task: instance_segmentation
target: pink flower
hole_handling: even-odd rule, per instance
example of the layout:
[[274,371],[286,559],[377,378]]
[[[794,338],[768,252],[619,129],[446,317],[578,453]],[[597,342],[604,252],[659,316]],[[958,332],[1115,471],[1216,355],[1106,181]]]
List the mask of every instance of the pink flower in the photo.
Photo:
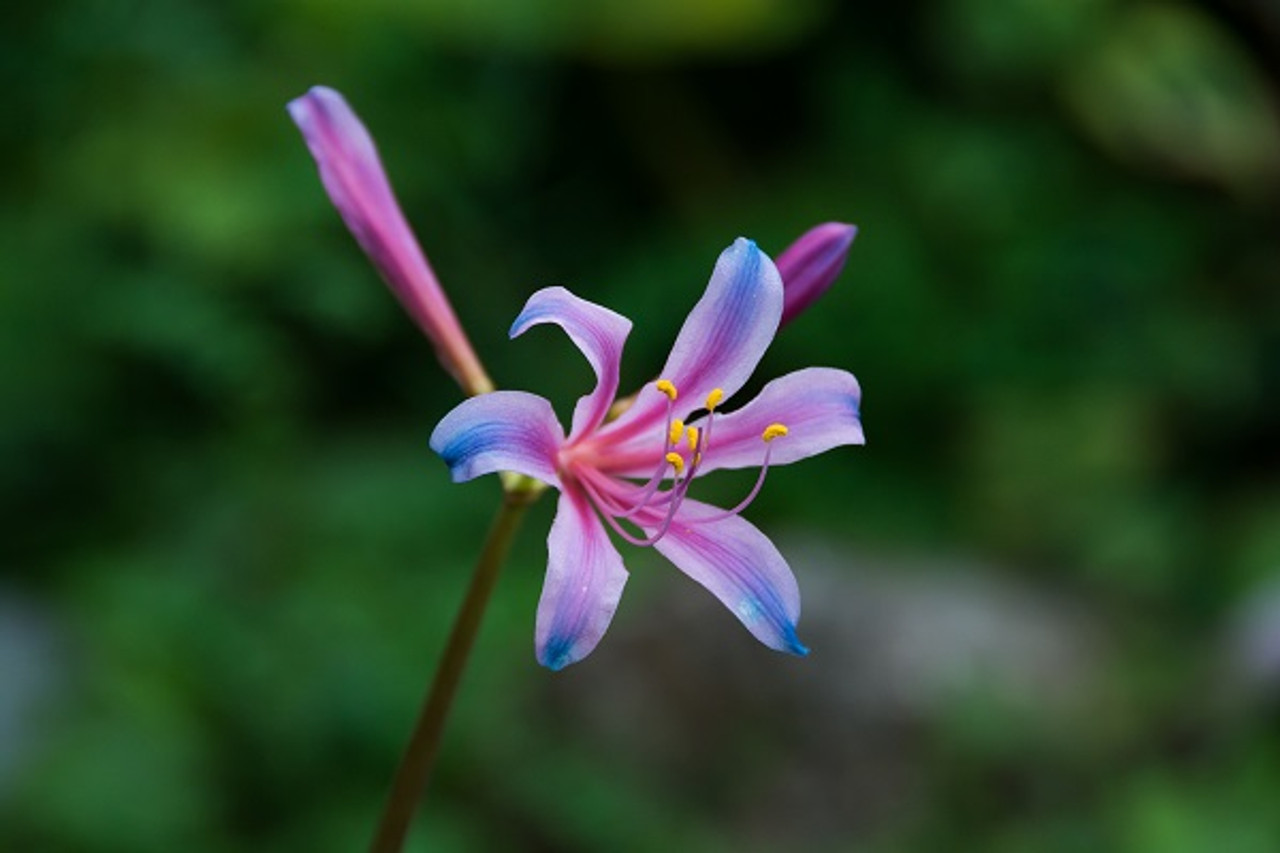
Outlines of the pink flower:
[[318,85],[288,104],[289,113],[297,124],[319,168],[321,180],[347,226],[399,300],[431,341],[441,363],[468,394],[482,394],[494,388],[480,363],[398,205],[368,131],[338,92]]
[[[791,463],[842,445],[863,444],[858,383],[850,373],[830,368],[805,368],[768,383],[751,402],[727,414],[719,408],[748,380],[780,325],[784,303],[783,283],[775,264],[749,240],[739,239],[719,257],[706,291],[685,322],[658,381],[645,387],[621,417],[605,422],[618,388],[621,353],[632,324],[624,317],[555,286],[533,294],[514,324],[511,337],[544,322],[559,325],[585,356],[598,377],[595,389],[577,402],[567,437],[546,399],[523,391],[498,391],[467,400],[445,416],[431,437],[431,447],[446,461],[456,482],[499,471],[514,471],[558,488],[559,505],[548,539],[548,569],[536,619],[536,649],[539,662],[555,671],[581,659],[593,650],[610,624],[628,575],[605,527],[627,542],[656,549],[725,604],[756,638],[771,648],[799,655],[808,653],[795,632],[801,603],[795,576],[770,540],[739,514],[757,494],[769,466]],[[688,497],[695,478],[716,469],[760,468],[756,485],[735,508],[721,509]]]

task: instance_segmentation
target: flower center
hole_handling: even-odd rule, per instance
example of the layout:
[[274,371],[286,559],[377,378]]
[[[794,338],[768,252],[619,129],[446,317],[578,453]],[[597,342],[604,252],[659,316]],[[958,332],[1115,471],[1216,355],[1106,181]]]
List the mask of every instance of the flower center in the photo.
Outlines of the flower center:
[[[665,536],[709,450],[717,408],[724,398],[723,389],[714,388],[705,399],[706,420],[701,427],[686,424],[674,415],[678,391],[672,381],[661,379],[655,383],[656,389],[668,398],[661,459],[656,470],[642,487],[631,483],[619,488],[617,480],[597,482],[592,478],[582,480],[584,485],[610,525],[625,540],[640,546],[652,546]],[[768,468],[773,440],[788,435],[788,428],[782,423],[771,423],[760,434],[765,450],[756,482],[746,497],[730,510],[686,521],[695,524],[718,521],[741,512],[754,500],[762,488]],[[625,520],[645,528],[655,528],[649,536],[642,538],[627,531],[620,523]],[[661,486],[668,479],[670,483],[666,489]],[[660,513],[661,521],[654,524]],[[636,519],[643,514],[643,521]]]

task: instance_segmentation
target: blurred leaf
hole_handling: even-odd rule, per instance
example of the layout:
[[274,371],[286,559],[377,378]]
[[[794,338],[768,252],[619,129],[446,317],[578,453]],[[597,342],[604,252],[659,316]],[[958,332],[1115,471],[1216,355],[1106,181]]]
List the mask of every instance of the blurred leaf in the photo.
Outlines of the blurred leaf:
[[1114,0],[943,0],[939,14],[933,20],[932,39],[953,72],[960,80],[968,82],[976,91],[1009,88],[1034,88],[1052,78],[1070,55],[1092,42],[1101,23],[1105,21]]
[[[827,0],[653,0],[640,4],[626,0],[420,0],[409,3],[380,0],[361,6],[369,21],[390,16],[409,25],[431,42],[489,51],[568,53],[609,62],[631,59],[726,53],[772,48],[787,44],[817,24],[830,4]],[[323,18],[349,9],[331,0],[293,0],[305,16]]]
[[1280,177],[1280,125],[1275,106],[1275,95],[1250,57],[1230,35],[1206,15],[1190,7],[1171,4],[1146,4],[1121,12],[1113,28],[1102,33],[1103,41],[1078,57],[1066,85],[1068,102],[1089,132],[1112,153],[1134,163],[1151,164],[1192,177],[1216,183],[1248,197],[1274,189]]
[[1123,797],[1114,803],[1112,809],[1119,834],[1119,849],[1136,853],[1157,850],[1173,853],[1202,853],[1227,849],[1235,853],[1269,853],[1280,835],[1280,819],[1270,806],[1277,781],[1274,763],[1262,755],[1254,759],[1237,759],[1236,772],[1219,779],[1212,773],[1206,778],[1187,773],[1142,773],[1135,776]]

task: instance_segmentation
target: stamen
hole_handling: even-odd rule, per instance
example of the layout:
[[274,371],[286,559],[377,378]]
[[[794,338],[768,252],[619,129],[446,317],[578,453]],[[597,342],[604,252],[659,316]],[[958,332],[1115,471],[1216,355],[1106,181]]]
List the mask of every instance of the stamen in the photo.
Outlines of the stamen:
[[671,392],[666,405],[666,417],[667,421],[664,448],[664,457],[658,464],[657,468],[643,488],[640,496],[628,511],[618,510],[619,517],[628,518],[638,513],[652,502],[660,484],[667,473],[668,467],[666,456],[680,441],[685,428],[682,420],[673,418],[675,386],[665,380],[660,380],[657,384],[665,394],[664,384]]
[[[653,545],[662,539],[669,530],[708,449],[716,409],[724,397],[723,389],[715,388],[706,397],[707,420],[701,428],[685,424],[682,420],[673,417],[678,392],[673,383],[664,378],[655,382],[656,389],[668,398],[663,458],[650,480],[633,495],[611,494],[608,485],[593,481],[591,474],[582,480],[610,527],[625,540],[639,546]],[[650,536],[641,539],[624,528],[620,522],[626,520],[635,525],[634,516],[647,509],[660,513],[665,502],[664,518]],[[695,522],[713,521],[737,513],[754,499],[762,485],[770,454],[767,448],[759,479],[749,495],[733,510]],[[787,428],[781,424],[771,424],[761,437],[767,444],[776,438],[787,434]],[[675,472],[671,487],[664,491],[658,487],[668,473],[668,466]],[[683,438],[687,440],[690,451],[689,462],[676,449]]]
[[767,427],[763,432],[761,437],[766,446],[766,452],[756,482],[745,498],[732,508],[717,514],[697,519],[690,522],[700,524],[718,521],[738,514],[751,504],[761,490],[767,474],[772,450],[772,441],[777,438],[786,436],[789,432],[786,426],[778,422]]
[[637,536],[624,529],[619,519],[625,519],[639,511],[644,505],[639,504],[626,512],[620,512],[620,501],[613,495],[609,494],[606,487],[595,481],[599,475],[594,472],[584,472],[584,476],[579,481],[598,508],[607,524],[624,540],[639,547],[652,546],[662,539],[668,531],[687,488],[687,478],[663,495],[671,497],[663,519],[653,535],[643,538]]
[[700,432],[695,428],[691,428],[689,437],[691,449],[693,453],[692,462],[687,480],[692,480],[699,468],[710,441],[712,425],[716,419],[714,411],[709,411],[705,422]]
[[630,508],[625,510],[619,507],[616,513],[620,518],[630,518],[651,504],[658,491],[658,488],[668,469],[668,463],[664,456],[651,478],[642,489],[641,494]]
[[[616,497],[606,494],[599,484],[593,483],[594,474],[589,474],[581,480],[592,496],[609,526],[625,540],[635,545],[644,547],[654,545],[666,535],[684,498],[701,457],[695,442],[695,454],[687,475],[681,478],[686,468],[685,458],[671,449],[665,454],[658,470],[643,490],[640,497],[629,509],[624,509]],[[652,535],[642,539],[624,529],[620,522],[632,518],[647,507],[657,511],[665,500],[666,508],[663,520]],[[674,469],[675,479],[670,489],[663,491],[656,488],[668,464]]]
[[664,447],[664,457],[643,488],[641,496],[629,510],[620,511],[620,517],[628,518],[638,513],[652,502],[660,484],[667,472],[668,466],[666,455],[670,455],[672,448],[678,444],[683,434],[685,424],[679,419],[673,419],[673,398],[669,398],[667,405],[667,418],[668,422]]
[[[614,512],[618,507],[618,502],[606,493],[594,482],[592,477],[586,476],[580,481],[590,497],[602,511],[601,514],[610,527],[624,540],[634,545],[642,547],[652,544],[648,539],[638,537],[626,530],[614,516]],[[622,514],[618,517],[627,517]]]

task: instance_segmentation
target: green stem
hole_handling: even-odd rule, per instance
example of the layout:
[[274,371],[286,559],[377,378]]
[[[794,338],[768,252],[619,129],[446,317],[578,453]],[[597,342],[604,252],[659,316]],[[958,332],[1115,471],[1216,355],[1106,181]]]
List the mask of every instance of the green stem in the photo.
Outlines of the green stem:
[[441,660],[394,779],[375,838],[370,848],[371,853],[400,853],[409,827],[422,799],[440,743],[445,722],[494,585],[517,529],[528,507],[542,490],[523,478],[507,483],[504,478],[505,491],[502,505],[489,531],[464,600],[456,618]]

